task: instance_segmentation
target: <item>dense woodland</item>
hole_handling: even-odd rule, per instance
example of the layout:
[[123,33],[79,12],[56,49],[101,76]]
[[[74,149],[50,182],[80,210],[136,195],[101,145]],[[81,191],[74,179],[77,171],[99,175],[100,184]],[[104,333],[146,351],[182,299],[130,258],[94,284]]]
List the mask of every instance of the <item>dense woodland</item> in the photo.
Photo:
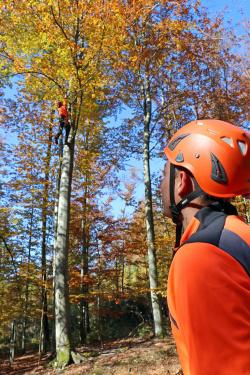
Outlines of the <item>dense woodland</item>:
[[[226,28],[221,15],[211,19],[198,1],[112,0],[2,0],[0,7],[1,106],[0,119],[1,132],[0,209],[0,352],[9,353],[12,361],[15,354],[32,348],[40,353],[51,351],[56,353],[56,366],[61,367],[70,362],[73,350],[82,344],[135,335],[142,336],[148,332],[163,338],[169,330],[166,299],[167,275],[174,243],[175,229],[162,215],[159,188],[160,170],[157,176],[151,175],[151,159],[163,158],[163,148],[174,131],[193,119],[215,118],[232,122],[245,127],[249,126],[249,69],[245,55],[247,39],[237,37]],[[57,146],[53,140],[58,130],[58,117],[56,101],[67,97],[71,128],[68,143],[64,144],[62,138]],[[235,203],[243,217],[249,222],[249,203],[244,199],[239,197]],[[131,158],[143,162],[143,176],[128,165]],[[138,201],[136,188],[142,178],[145,186],[145,199]],[[12,87],[13,96],[6,98],[6,89]],[[121,174],[127,172],[127,181],[121,181]],[[121,208],[114,213],[113,204]]]

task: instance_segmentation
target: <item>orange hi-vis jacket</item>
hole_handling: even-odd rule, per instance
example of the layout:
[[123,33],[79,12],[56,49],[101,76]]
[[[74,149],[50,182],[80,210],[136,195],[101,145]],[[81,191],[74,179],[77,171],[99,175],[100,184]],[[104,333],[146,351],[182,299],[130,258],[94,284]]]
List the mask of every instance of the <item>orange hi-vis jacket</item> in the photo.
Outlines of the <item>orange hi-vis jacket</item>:
[[67,104],[65,99],[63,102],[63,105],[62,106],[58,108],[59,116],[65,118],[67,118],[68,117]]
[[233,215],[227,215],[215,206],[211,205],[200,210],[190,222],[181,239],[181,245],[177,251],[170,268],[168,283],[168,302],[171,325],[184,375],[250,375],[250,227],[237,216]]

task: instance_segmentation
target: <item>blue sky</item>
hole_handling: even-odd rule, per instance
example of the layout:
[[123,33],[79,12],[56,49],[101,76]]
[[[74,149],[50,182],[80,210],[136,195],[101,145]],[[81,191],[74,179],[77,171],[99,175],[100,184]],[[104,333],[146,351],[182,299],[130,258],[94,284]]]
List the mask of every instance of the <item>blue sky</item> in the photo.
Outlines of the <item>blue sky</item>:
[[[209,15],[214,15],[219,12],[223,12],[226,20],[232,20],[234,28],[236,25],[237,27],[237,23],[242,21],[245,18],[250,16],[250,1],[248,0],[202,0],[201,3],[203,5],[209,10]],[[240,27],[239,30],[240,32]]]

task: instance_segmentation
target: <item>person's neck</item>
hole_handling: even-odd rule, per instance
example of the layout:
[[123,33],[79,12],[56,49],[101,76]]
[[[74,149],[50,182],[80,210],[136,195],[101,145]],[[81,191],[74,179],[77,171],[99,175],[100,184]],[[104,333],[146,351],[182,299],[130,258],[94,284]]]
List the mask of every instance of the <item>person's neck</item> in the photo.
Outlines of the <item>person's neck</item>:
[[185,230],[192,219],[199,210],[203,207],[204,207],[203,205],[194,203],[191,202],[189,205],[182,209],[182,221],[184,232]]

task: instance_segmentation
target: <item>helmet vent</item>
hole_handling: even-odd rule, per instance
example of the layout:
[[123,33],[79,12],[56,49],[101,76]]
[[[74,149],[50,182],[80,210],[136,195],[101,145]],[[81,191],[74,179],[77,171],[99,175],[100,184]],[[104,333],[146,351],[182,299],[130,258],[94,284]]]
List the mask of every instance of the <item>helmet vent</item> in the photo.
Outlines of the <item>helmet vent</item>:
[[223,141],[233,148],[234,146],[233,139],[228,137],[221,137],[222,142]]
[[226,184],[228,181],[226,173],[223,166],[217,157],[212,153],[211,152],[212,169],[211,178],[215,181],[222,184]]
[[177,137],[172,141],[169,143],[168,147],[172,152],[180,142],[185,138],[191,134],[181,134],[181,135]]
[[180,151],[175,159],[176,161],[177,162],[181,162],[179,163],[184,162],[184,157],[182,153]]
[[247,150],[247,146],[245,142],[243,141],[238,140],[237,143],[241,153],[243,156],[246,155]]

